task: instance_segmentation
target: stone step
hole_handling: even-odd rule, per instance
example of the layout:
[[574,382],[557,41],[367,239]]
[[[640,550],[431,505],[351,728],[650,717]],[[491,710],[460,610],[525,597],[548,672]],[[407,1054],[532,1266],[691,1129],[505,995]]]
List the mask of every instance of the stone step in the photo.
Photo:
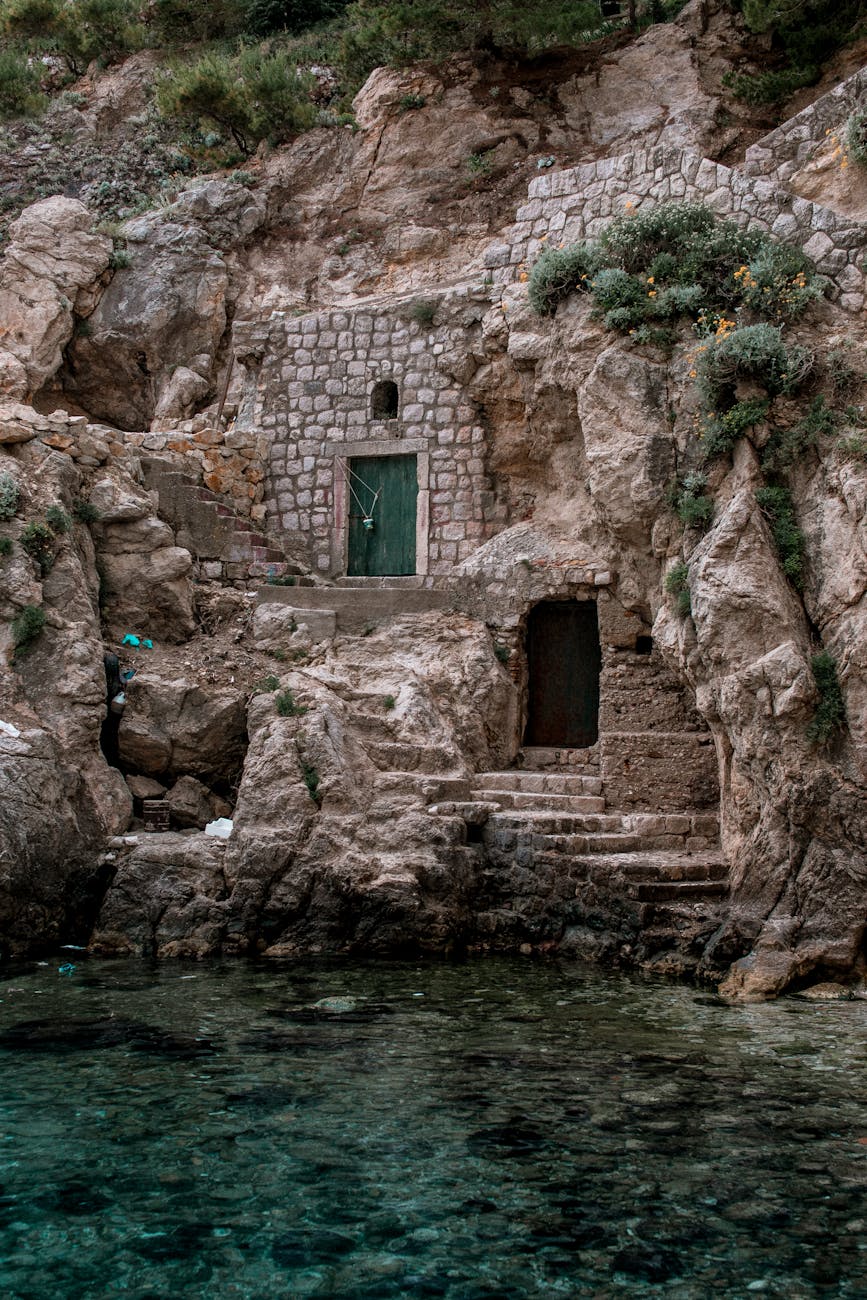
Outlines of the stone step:
[[605,810],[605,800],[600,796],[533,793],[476,789],[474,795],[499,804],[501,809],[527,810],[531,812],[600,813]]
[[419,772],[441,774],[448,774],[459,765],[454,755],[444,747],[411,744],[394,741],[378,741],[369,739],[364,742],[368,755],[377,767],[385,771]]
[[436,804],[446,801],[469,801],[471,797],[470,784],[467,778],[461,776],[410,771],[380,771],[376,779],[375,788],[377,793],[402,793],[408,790],[414,791],[426,804]]
[[635,885],[638,902],[688,902],[723,897],[728,891],[728,882],[724,880],[683,880],[640,882]]
[[478,773],[474,779],[475,789],[496,792],[507,791],[527,793],[545,793],[565,795],[592,795],[597,796],[603,794],[601,776],[507,770],[509,771]]
[[[500,811],[493,820],[499,830],[535,836],[557,837],[581,835],[588,833],[620,832],[644,836],[656,834],[671,835],[693,835],[709,839],[718,837],[718,822],[715,815],[703,812],[675,814],[623,813],[612,811],[590,818],[579,813],[565,813],[515,809]],[[574,843],[559,843],[548,846],[564,852],[580,851]]]
[[598,774],[600,766],[600,758],[598,746],[586,749],[568,749],[533,747],[524,747],[519,751],[518,762],[522,769],[546,771],[552,769],[564,773],[589,774]]
[[498,805],[482,800],[448,800],[433,804],[426,810],[432,817],[460,819],[468,825],[483,825],[496,810]]

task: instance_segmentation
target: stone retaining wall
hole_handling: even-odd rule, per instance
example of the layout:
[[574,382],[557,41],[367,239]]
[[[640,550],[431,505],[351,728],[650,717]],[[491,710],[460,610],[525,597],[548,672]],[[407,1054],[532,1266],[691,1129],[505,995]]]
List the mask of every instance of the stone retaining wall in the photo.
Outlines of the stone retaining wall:
[[806,164],[829,132],[841,135],[848,116],[858,107],[867,107],[867,69],[862,69],[841,83],[770,133],[759,140],[747,150],[742,170],[751,176],[759,176],[785,186],[794,173]]
[[489,246],[484,261],[496,284],[509,284],[527,272],[543,247],[595,237],[612,218],[645,204],[653,205],[673,200],[705,202],[714,211],[742,225],[761,228],[779,239],[803,247],[830,282],[830,296],[851,313],[864,309],[865,279],[862,264],[867,246],[867,228],[760,179],[701,157],[692,151],[661,147],[594,162],[536,178],[530,185],[528,202],[520,208],[507,241]]

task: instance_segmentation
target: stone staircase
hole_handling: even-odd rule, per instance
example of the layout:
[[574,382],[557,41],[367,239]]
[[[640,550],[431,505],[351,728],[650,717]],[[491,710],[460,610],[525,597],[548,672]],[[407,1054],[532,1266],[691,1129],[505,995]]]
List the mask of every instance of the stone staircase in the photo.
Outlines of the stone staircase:
[[584,949],[593,942],[612,944],[620,956],[665,968],[666,960],[683,970],[718,923],[718,913],[728,891],[728,870],[720,849],[718,815],[697,809],[670,814],[607,810],[602,778],[594,768],[590,751],[574,751],[569,768],[478,773],[472,780],[469,798],[448,798],[428,807],[432,817],[463,820],[468,838],[482,843],[486,860],[480,904],[481,930],[489,929],[491,946],[518,941],[541,943],[556,938],[585,933]]
[[398,717],[384,707],[384,694],[342,689],[341,698],[352,707],[351,723],[356,739],[360,743],[378,774],[375,779],[376,792],[389,794],[401,801],[426,805],[439,801],[466,801],[470,794],[470,782],[459,755],[444,745],[408,739]]
[[189,550],[197,562],[200,576],[244,587],[248,580],[302,574],[303,568],[289,556],[282,542],[261,532],[251,520],[241,515],[221,496],[179,469],[174,461],[161,457],[144,457],[141,462],[146,487],[157,492],[159,500],[159,513],[175,530],[177,544]]

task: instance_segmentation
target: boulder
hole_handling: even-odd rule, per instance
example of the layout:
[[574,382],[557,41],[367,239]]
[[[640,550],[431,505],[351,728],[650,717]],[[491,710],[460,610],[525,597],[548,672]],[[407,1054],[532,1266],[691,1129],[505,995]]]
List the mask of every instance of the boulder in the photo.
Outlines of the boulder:
[[95,231],[93,215],[78,200],[56,195],[27,207],[10,227],[10,242],[0,265],[0,349],[15,360],[0,363],[0,384],[10,395],[20,397],[38,390],[61,367],[62,351],[72,336],[77,301],[91,291],[108,265],[112,249],[112,239]]
[[128,685],[126,706],[119,729],[120,756],[125,766],[152,777],[194,775],[206,781],[236,779],[243,761],[246,745],[246,724],[243,692],[239,690],[210,689],[185,679],[163,680],[154,671],[139,672]]

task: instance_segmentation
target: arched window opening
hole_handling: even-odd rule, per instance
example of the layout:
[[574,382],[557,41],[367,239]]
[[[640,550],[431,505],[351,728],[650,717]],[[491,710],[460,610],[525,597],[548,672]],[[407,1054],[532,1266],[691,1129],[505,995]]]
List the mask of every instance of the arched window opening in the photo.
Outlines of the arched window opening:
[[384,420],[397,418],[398,412],[398,389],[397,384],[390,380],[384,380],[376,383],[372,391],[371,404],[372,419]]

